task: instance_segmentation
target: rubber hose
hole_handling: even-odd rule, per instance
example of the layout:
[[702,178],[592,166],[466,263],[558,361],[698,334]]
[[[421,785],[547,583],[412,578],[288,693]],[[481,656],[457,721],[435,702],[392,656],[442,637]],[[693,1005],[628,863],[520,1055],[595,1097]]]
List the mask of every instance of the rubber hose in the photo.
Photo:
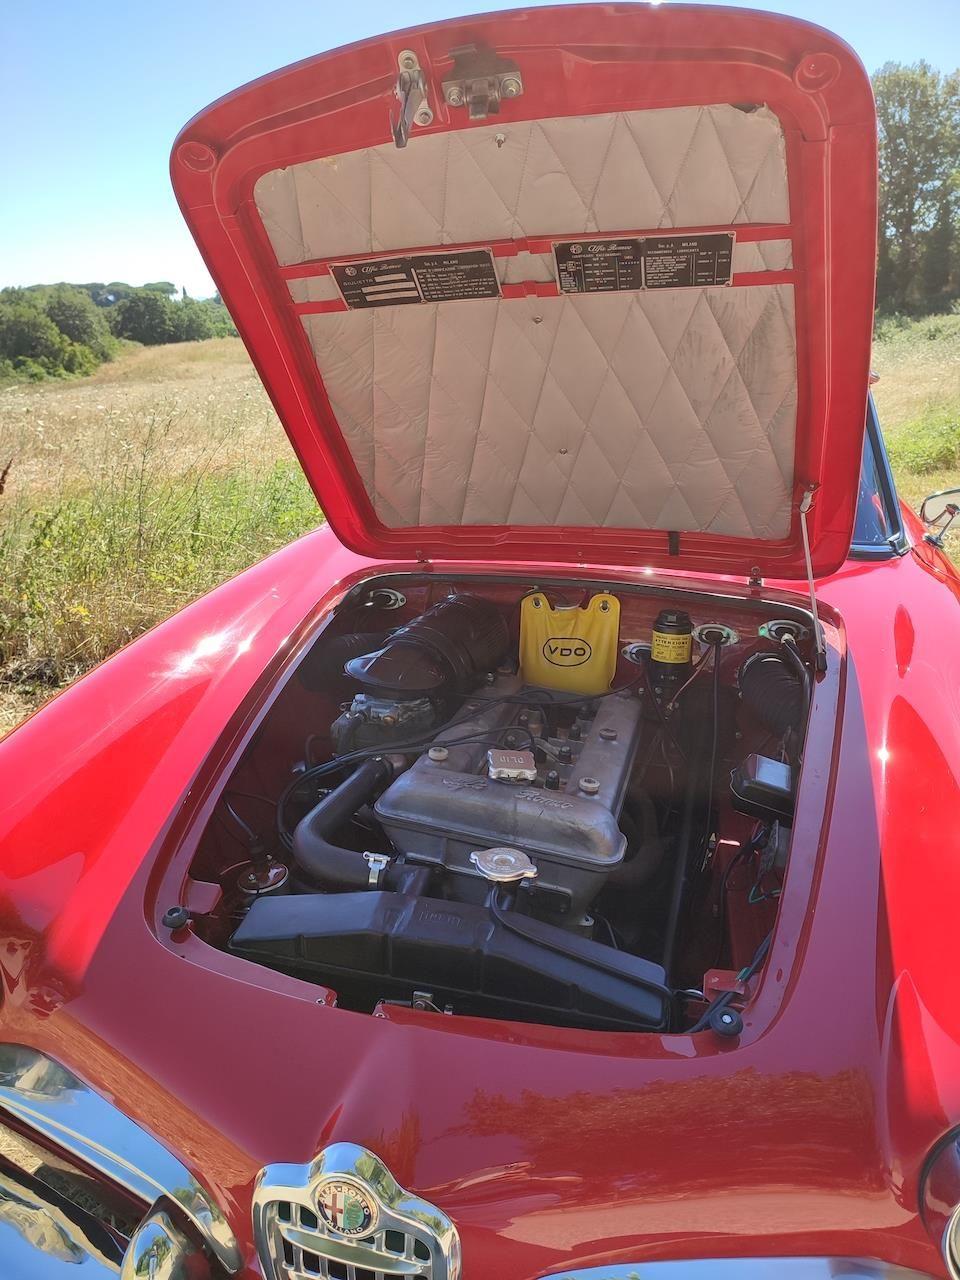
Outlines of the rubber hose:
[[392,767],[384,758],[375,757],[362,764],[313,808],[298,824],[293,833],[293,857],[302,874],[312,883],[326,887],[359,889],[368,887],[370,880],[370,865],[361,852],[342,848],[331,843],[330,839],[361,807],[374,799],[394,775]]

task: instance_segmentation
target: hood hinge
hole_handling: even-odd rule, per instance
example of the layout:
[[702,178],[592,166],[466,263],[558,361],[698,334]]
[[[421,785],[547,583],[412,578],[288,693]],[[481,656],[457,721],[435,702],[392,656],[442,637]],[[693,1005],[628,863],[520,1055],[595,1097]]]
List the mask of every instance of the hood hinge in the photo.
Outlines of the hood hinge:
[[406,146],[413,125],[426,126],[433,122],[433,112],[429,104],[427,82],[416,53],[411,50],[402,50],[398,57],[399,74],[395,87],[395,95],[400,105],[399,115],[395,116],[391,113],[390,124],[395,146],[401,149]]
[[817,671],[822,672],[826,670],[827,665],[824,639],[819,620],[811,555],[807,516],[812,506],[814,493],[819,486],[812,483],[806,487],[799,506],[799,511],[805,564],[813,624]]

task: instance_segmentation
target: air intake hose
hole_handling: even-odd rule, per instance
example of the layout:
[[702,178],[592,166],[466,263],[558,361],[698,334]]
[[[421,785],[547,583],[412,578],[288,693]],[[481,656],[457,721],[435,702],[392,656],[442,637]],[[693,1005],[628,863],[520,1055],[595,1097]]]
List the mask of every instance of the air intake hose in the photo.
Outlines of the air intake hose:
[[376,757],[363,763],[323,799],[298,823],[293,835],[293,856],[300,871],[313,884],[327,888],[356,889],[369,887],[371,880],[371,865],[363,853],[339,847],[330,842],[330,837],[347,823],[361,807],[374,799],[392,778],[394,769],[386,759]]
[[404,698],[463,694],[474,686],[485,672],[496,667],[509,645],[509,634],[505,621],[495,606],[478,597],[461,594],[446,598],[390,635],[379,649],[348,660],[345,665],[346,673],[369,693]]

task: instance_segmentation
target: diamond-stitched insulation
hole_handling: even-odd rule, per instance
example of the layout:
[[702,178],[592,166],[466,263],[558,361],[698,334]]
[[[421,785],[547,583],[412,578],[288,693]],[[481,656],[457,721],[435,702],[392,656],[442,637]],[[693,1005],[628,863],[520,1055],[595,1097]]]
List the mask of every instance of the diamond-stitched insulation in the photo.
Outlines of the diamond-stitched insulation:
[[442,525],[553,525],[699,531],[734,537],[777,539],[789,534],[796,418],[796,358],[792,285],[725,289],[687,289],[516,300],[461,301],[303,316],[332,406],[376,513],[387,526]]
[[271,1243],[271,1260],[276,1274],[284,1280],[431,1280],[433,1274],[430,1247],[414,1233],[381,1228],[363,1239],[332,1241],[315,1213],[305,1206],[289,1201],[276,1201],[269,1207],[268,1230]]
[[784,141],[778,118],[765,106],[748,111],[721,104],[503,123],[414,136],[403,150],[390,143],[304,162],[264,174],[255,185],[255,201],[280,265],[289,265],[316,258],[477,241],[623,230],[789,222],[789,208]]

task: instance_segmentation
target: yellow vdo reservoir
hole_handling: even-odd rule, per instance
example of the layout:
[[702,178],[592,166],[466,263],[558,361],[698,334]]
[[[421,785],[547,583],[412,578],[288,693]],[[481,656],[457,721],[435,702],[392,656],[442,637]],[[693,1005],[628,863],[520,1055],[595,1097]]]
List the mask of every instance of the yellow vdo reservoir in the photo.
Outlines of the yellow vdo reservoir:
[[660,685],[670,685],[679,683],[687,678],[692,658],[692,623],[690,617],[684,610],[664,609],[657,616],[653,625],[651,641],[650,672],[654,683]]
[[520,658],[523,677],[526,684],[586,695],[595,695],[607,691],[615,674],[618,652],[620,606],[618,598],[608,593],[594,594],[584,606],[553,607],[545,595],[537,592],[522,598],[520,615]]

